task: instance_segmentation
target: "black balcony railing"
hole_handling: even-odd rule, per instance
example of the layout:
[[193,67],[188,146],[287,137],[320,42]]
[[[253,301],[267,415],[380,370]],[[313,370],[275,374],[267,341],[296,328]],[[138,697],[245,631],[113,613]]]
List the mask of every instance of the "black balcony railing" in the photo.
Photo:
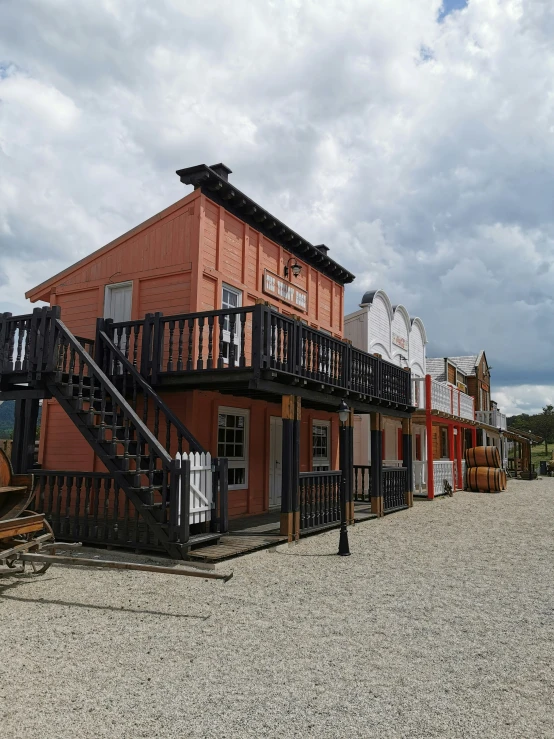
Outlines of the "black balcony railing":
[[164,377],[177,374],[183,375],[207,371],[239,373],[248,369],[259,375],[270,370],[278,377],[303,378],[309,382],[358,394],[370,400],[375,399],[407,406],[411,404],[411,373],[378,357],[354,348],[347,342],[334,338],[299,321],[283,315],[264,305],[246,307],[169,316],[149,314],[143,320],[118,323],[107,322],[106,330],[116,347],[155,385]]

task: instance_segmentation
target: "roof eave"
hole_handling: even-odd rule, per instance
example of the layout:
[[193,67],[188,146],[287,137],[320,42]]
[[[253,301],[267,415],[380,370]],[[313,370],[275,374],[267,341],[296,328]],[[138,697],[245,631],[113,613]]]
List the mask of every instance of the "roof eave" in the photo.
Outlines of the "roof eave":
[[220,176],[206,165],[202,164],[176,171],[182,182],[200,190],[204,195],[271,239],[296,256],[309,264],[340,284],[350,283],[355,279],[354,275],[272,215],[257,203]]

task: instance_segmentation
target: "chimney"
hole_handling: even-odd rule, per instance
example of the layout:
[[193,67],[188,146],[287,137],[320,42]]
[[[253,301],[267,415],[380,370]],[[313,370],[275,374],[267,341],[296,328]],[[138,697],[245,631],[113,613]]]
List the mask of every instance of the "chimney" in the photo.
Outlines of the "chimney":
[[327,255],[329,250],[329,246],[328,248],[325,244],[319,244],[321,245],[316,245],[316,248],[320,250],[324,255]]
[[219,164],[210,165],[210,169],[223,179],[228,182],[228,175],[233,171],[222,163],[217,163]]

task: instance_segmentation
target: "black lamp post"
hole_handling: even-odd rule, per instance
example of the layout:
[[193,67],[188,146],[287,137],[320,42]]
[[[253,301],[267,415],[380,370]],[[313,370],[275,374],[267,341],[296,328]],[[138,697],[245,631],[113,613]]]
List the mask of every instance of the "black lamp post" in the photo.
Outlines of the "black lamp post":
[[347,456],[344,452],[346,448],[346,437],[347,433],[346,422],[349,416],[349,409],[344,400],[342,400],[339,406],[338,412],[340,424],[340,438],[341,450],[343,451],[341,463],[340,505],[341,518],[338,556],[350,556],[347,527],[346,518],[347,520],[346,505],[346,472],[344,468]]

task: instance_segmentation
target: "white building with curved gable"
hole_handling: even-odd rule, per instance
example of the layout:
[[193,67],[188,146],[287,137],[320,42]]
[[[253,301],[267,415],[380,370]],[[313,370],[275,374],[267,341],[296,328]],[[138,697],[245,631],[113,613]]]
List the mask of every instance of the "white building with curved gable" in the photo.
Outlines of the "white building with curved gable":
[[377,354],[399,366],[410,368],[414,376],[423,377],[426,372],[426,350],[427,338],[423,322],[417,317],[411,318],[406,308],[402,305],[393,305],[384,290],[367,291],[363,297],[359,310],[346,316],[344,323],[344,337],[350,340],[354,346],[371,354]]
[[[427,339],[424,324],[419,317],[411,317],[403,304],[393,306],[385,290],[375,290],[364,293],[359,310],[346,316],[344,323],[344,335],[355,347],[372,354],[376,354],[400,367],[410,369],[414,377],[426,377],[426,351]],[[402,466],[402,424],[399,418],[392,416],[385,416],[383,420],[383,466]],[[413,424],[413,443],[415,492],[423,490],[425,486],[426,432],[425,425]],[[371,465],[369,417],[365,416],[355,416],[354,439],[354,461],[356,465]]]

